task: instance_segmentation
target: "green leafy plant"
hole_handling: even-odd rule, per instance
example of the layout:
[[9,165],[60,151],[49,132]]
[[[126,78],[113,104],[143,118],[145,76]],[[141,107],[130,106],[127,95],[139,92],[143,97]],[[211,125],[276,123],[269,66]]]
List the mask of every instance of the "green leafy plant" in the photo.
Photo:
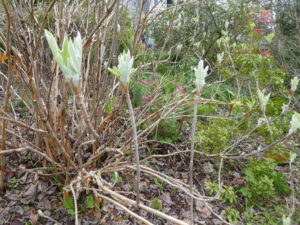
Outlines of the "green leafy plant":
[[13,189],[18,188],[20,184],[20,180],[15,177],[11,177],[13,178],[9,179],[6,185],[7,188],[9,189]]
[[245,198],[246,197],[253,204],[263,203],[262,199],[265,199],[276,196],[276,191],[286,195],[290,195],[291,191],[286,181],[286,177],[281,173],[275,170],[277,163],[270,159],[265,159],[267,160],[251,161],[248,166],[243,172],[244,174],[244,178],[248,183],[239,190]]
[[91,194],[87,196],[85,202],[86,207],[90,209],[99,209],[100,203],[101,202],[97,201],[97,199],[95,200],[94,196]]
[[161,182],[156,178],[154,178],[154,182],[157,187],[159,187],[160,192],[163,192],[166,186],[166,183]]
[[238,197],[235,192],[234,188],[231,186],[224,186],[224,188],[221,192],[221,198],[226,201],[232,204],[232,203],[236,203],[238,198]]
[[217,183],[213,182],[205,182],[205,187],[208,192],[209,195],[214,195],[218,193],[219,187]]
[[165,119],[167,120],[162,120],[159,124],[157,129],[156,138],[158,140],[171,143],[176,141],[181,139],[179,138],[181,138],[178,133],[180,126],[180,124],[178,120],[174,119]]
[[235,209],[229,206],[227,208],[226,206],[225,213],[226,211],[226,216],[229,222],[233,224],[237,224],[240,217],[240,215],[239,211],[238,211]]
[[282,219],[281,215],[284,215],[288,213],[288,210],[283,207],[280,205],[277,205],[273,207],[274,206],[261,207],[263,206],[256,207],[250,206],[252,207],[247,207],[244,211],[241,216],[246,225],[266,224],[271,225],[275,225],[282,224]]
[[87,208],[91,208],[90,209],[94,208],[94,199],[93,195],[88,195],[86,198],[86,204]]
[[202,151],[206,153],[218,153],[220,152],[229,145],[231,140],[236,136],[238,135],[237,128],[233,122],[234,121],[227,120],[223,120],[218,120],[210,121],[206,124],[202,123],[198,123],[197,131],[196,134],[195,139],[196,149]]
[[63,205],[66,210],[67,210],[68,214],[73,215],[75,215],[74,206],[74,200],[72,196],[71,195],[67,195],[67,196],[63,202]]
[[218,107],[217,105],[213,104],[202,104],[204,105],[199,105],[198,110],[198,114],[201,115],[205,115],[209,114],[208,115],[217,111]]
[[[237,202],[238,197],[236,194],[236,192],[232,186],[223,185],[220,196],[223,201],[226,201],[232,204]],[[213,195],[217,194],[219,190],[219,186],[217,183],[213,182],[205,182],[205,187],[209,194],[209,195]]]
[[152,198],[151,199],[151,206],[156,209],[160,211],[164,210],[163,209],[163,205],[157,200],[158,199],[154,197]]

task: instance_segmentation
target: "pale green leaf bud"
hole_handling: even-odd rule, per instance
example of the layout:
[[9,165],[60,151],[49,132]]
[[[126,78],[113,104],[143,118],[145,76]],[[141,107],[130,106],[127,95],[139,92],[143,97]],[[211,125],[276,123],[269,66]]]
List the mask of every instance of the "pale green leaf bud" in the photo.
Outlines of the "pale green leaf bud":
[[128,91],[129,84],[130,80],[130,76],[135,72],[135,68],[134,70],[133,65],[134,60],[132,56],[131,58],[130,52],[129,49],[126,53],[125,51],[119,55],[118,60],[118,67],[108,68],[109,71],[113,74],[119,78],[121,85],[122,90],[124,91]]
[[177,50],[180,52],[183,46],[182,44],[178,44],[177,46]]
[[221,64],[223,60],[224,54],[224,52],[220,53],[218,53],[217,56],[217,60],[219,64]]
[[261,109],[264,113],[266,111],[266,107],[270,97],[270,92],[268,95],[264,95],[264,91],[265,90],[261,91],[258,89],[258,97],[260,102],[261,108]]
[[45,31],[45,35],[50,48],[56,62],[66,78],[66,79],[71,80],[77,85],[79,84],[82,59],[82,40],[80,34],[79,32],[77,36],[72,42],[72,40],[65,37],[63,43],[62,49],[59,48],[56,40],[52,33],[46,30]]
[[296,112],[295,112],[293,116],[292,117],[290,124],[291,126],[289,130],[289,135],[290,135],[296,132],[300,127],[300,114]]
[[285,225],[291,225],[291,217],[289,216],[286,217],[284,214],[282,217],[282,224]]
[[125,50],[120,56],[119,54],[118,61],[118,68],[117,66],[120,76],[120,81],[124,86],[128,86],[130,81],[130,77],[133,72],[134,72],[133,65],[134,60],[132,56],[131,58],[130,51],[128,50],[126,54]]
[[295,92],[297,88],[299,81],[300,80],[296,77],[294,77],[291,81],[291,91]]
[[195,84],[198,91],[205,85],[205,78],[207,77],[208,73],[207,74],[208,68],[208,67],[207,65],[204,69],[204,61],[202,60],[200,60],[198,66],[195,68],[194,68],[196,80],[195,79]]
[[291,152],[290,157],[289,163],[292,164],[296,158],[297,156],[297,154],[296,153],[292,153]]

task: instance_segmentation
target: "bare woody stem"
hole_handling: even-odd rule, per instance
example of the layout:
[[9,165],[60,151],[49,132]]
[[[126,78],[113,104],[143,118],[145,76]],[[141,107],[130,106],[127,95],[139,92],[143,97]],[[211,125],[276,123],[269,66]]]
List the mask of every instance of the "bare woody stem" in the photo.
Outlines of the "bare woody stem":
[[136,125],[134,112],[133,109],[132,104],[129,93],[128,88],[125,94],[130,116],[132,126],[134,145],[135,151],[135,155],[137,171],[137,187],[136,185],[137,190],[137,194],[136,198],[137,206],[139,206],[140,200],[140,163],[139,156],[138,141]]
[[100,140],[101,139],[97,132],[96,131],[93,127],[90,120],[85,104],[84,98],[80,91],[79,87],[72,82],[71,82],[74,94],[75,94],[76,100],[77,100],[81,110],[82,110],[85,122],[86,122],[87,126],[94,137],[98,140]]
[[[195,96],[194,102],[193,119],[192,123],[191,142],[190,156],[189,175],[189,182],[191,195],[193,195],[193,167],[194,155],[195,139],[195,135],[197,119],[197,97]],[[192,224],[194,224],[194,202],[193,197],[191,197],[190,202],[191,223]]]

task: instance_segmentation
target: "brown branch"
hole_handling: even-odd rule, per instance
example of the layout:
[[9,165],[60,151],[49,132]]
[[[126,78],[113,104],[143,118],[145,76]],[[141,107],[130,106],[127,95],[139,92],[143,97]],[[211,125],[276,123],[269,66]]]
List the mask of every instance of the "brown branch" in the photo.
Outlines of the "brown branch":
[[[5,93],[4,103],[3,107],[3,111],[6,112],[8,111],[8,106],[10,98],[11,92],[10,93],[10,88],[12,84],[12,67],[11,46],[11,29],[10,31],[11,25],[11,15],[6,4],[6,0],[2,0],[2,4],[5,10],[6,15],[7,19],[7,24],[6,45],[6,53],[8,60],[8,76]],[[0,192],[2,192],[4,184],[4,175],[3,171],[5,170],[6,164],[5,159],[2,155],[0,158]],[[6,133],[7,121],[2,119],[2,139],[0,145],[0,151],[5,149],[6,147]]]

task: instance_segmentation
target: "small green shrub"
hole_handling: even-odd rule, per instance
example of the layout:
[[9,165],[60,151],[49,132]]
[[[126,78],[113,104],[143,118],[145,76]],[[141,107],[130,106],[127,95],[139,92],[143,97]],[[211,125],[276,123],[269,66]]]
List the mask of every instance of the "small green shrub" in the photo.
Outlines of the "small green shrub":
[[[222,200],[228,202],[232,204],[237,202],[238,197],[236,194],[236,192],[232,186],[223,185],[220,196]],[[214,195],[218,193],[219,189],[219,187],[217,183],[213,182],[205,182],[205,187],[209,194],[210,195]]]
[[279,192],[285,195],[289,195],[291,191],[286,181],[286,177],[281,173],[276,171],[275,169],[277,165],[275,161],[268,159],[265,160],[251,161],[248,166],[243,172],[244,174],[244,179],[248,182],[245,186],[240,189],[240,191],[245,198],[249,199],[250,203],[255,204],[263,203],[263,199],[267,199],[270,198],[275,197],[277,192]]
[[233,208],[229,206],[225,209],[226,215],[226,216],[228,220],[231,224],[237,224],[240,217],[240,212]]
[[156,138],[157,140],[171,143],[176,141],[180,139],[179,131],[180,125],[179,121],[175,119],[165,119],[167,120],[163,120],[159,123],[156,135]]
[[237,128],[232,120],[225,120],[219,119],[221,120],[216,120],[209,122],[207,123],[209,124],[198,123],[197,130],[195,137],[195,139],[196,149],[200,150],[206,153],[217,153],[221,152],[225,148],[229,146],[232,140],[237,134]]

